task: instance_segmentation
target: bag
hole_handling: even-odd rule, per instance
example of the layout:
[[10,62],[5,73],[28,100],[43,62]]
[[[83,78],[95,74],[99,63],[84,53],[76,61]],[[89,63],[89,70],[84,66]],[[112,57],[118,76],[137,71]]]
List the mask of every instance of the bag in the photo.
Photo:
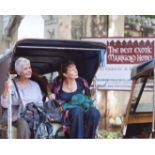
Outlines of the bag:
[[40,107],[35,104],[36,103],[31,102],[29,103],[27,103],[25,109],[21,114],[21,118],[25,120],[27,122],[31,132],[31,138],[34,138],[35,136],[35,134],[40,123],[41,121],[42,123],[45,119],[45,117],[43,111],[43,107]]
[[62,104],[62,108],[65,110],[70,109],[77,107],[81,107],[81,109],[85,112],[86,112],[92,107],[94,107],[93,102],[88,96],[81,94],[75,94],[77,95],[73,95],[70,102],[65,102]]
[[49,120],[53,120],[55,122],[61,123],[62,121],[62,113],[58,112],[57,109],[57,104],[58,104],[54,99],[53,101],[49,101],[44,104],[44,110]]
[[53,138],[53,128],[52,126],[46,117],[47,117],[45,112],[44,111],[43,107],[40,107],[35,104],[36,103],[30,102],[32,103],[28,103],[25,108],[24,112],[21,114],[21,118],[23,118],[28,123],[31,133],[31,138],[40,139],[49,139]]
[[[18,95],[19,101],[19,105],[12,105],[12,122],[14,122],[20,117],[20,113],[23,107],[22,105],[22,101],[20,96],[18,88],[14,79],[12,79],[14,85]],[[0,124],[4,125],[7,124],[8,116],[8,109],[6,108],[2,108],[4,109],[3,112],[2,116],[0,120]]]
[[44,123],[43,121],[42,123],[39,124],[41,125],[39,125],[35,134],[35,137],[33,138],[38,139],[52,139],[54,137],[53,134],[53,128],[52,124],[51,124],[48,122]]

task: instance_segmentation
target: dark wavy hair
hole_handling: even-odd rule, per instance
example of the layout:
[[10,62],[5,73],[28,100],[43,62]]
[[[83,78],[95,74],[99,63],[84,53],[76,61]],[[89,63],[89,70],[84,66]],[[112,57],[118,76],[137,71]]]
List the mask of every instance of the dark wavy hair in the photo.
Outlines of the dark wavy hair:
[[73,61],[69,60],[70,61],[64,62],[65,63],[61,64],[60,75],[60,76],[63,80],[65,77],[64,78],[63,73],[66,73],[67,72],[68,66],[73,65],[71,64],[75,65],[77,64]]

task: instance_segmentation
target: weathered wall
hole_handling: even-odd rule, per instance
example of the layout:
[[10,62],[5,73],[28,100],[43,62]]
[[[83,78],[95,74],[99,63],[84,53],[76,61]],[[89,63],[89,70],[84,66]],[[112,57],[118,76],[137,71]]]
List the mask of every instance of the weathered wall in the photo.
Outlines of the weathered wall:
[[44,16],[45,24],[45,36],[46,38],[72,39],[79,39],[82,37],[103,37],[107,36],[107,20],[108,16],[85,16],[75,15],[73,16],[69,15],[67,16]]
[[127,15],[129,16],[125,16],[125,29],[124,27],[125,31],[125,36],[154,36],[155,34],[155,16],[153,15]]
[[108,22],[109,22],[108,20],[108,16],[94,15],[90,17],[92,18],[91,30],[92,32],[91,36],[94,37],[107,37],[108,35],[108,25],[109,27]]
[[43,16],[45,23],[45,38],[54,39],[72,39],[71,34],[71,22],[72,16],[54,16],[51,15],[47,16]]

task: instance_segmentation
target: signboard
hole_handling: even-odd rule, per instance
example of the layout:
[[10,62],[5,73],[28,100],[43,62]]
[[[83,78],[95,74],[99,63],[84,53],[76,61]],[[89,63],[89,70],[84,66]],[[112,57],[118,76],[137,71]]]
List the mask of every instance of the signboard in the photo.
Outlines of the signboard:
[[134,66],[147,61],[153,58],[154,57],[155,43],[155,38],[84,38],[81,40],[90,41],[101,42],[107,45],[107,48],[105,56],[104,55],[105,62],[104,66],[99,68],[99,69],[96,75],[97,83],[98,88],[102,89],[123,90],[130,90],[131,86],[130,73],[131,75],[131,68]]

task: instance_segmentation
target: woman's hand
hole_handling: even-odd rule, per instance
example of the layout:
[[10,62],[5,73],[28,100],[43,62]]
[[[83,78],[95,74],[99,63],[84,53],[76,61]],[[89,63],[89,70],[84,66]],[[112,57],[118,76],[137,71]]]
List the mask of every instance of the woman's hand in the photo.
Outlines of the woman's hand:
[[4,98],[8,95],[8,91],[12,84],[12,81],[10,80],[8,80],[4,82],[3,96]]
[[51,101],[56,99],[56,95],[53,93],[49,94],[48,95],[48,96]]

